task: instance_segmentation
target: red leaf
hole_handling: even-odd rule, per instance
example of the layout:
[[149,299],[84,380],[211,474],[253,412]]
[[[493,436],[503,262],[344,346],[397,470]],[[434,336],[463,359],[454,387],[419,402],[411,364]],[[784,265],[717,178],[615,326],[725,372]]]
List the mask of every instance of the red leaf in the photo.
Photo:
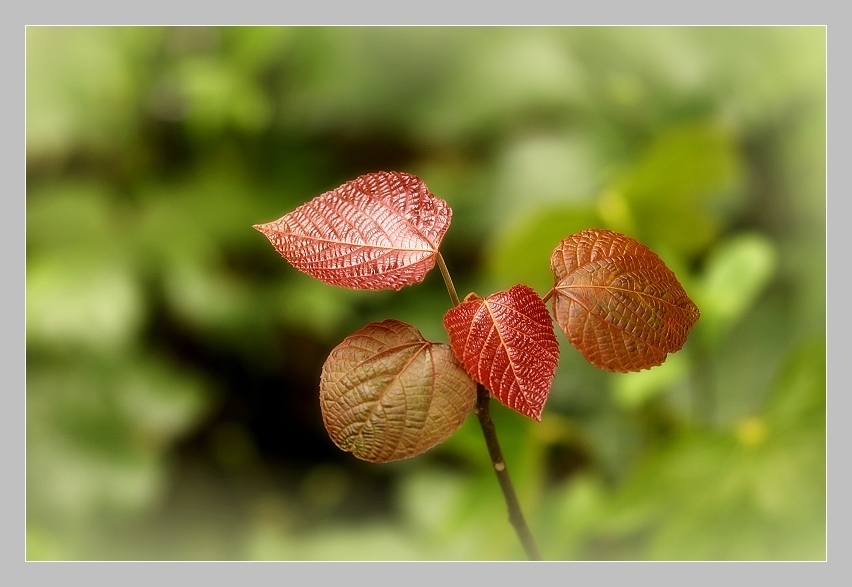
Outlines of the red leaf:
[[550,315],[545,304],[535,291],[524,285],[516,285],[509,290],[493,294],[484,299],[472,294],[468,295],[463,303],[449,310],[443,318],[452,349],[470,375],[489,389],[500,402],[525,415],[539,421],[557,366],[559,350]]
[[396,320],[386,320],[379,323],[372,323],[348,337],[332,350],[323,367],[320,385],[320,396],[323,421],[330,436],[337,446],[361,459],[373,462],[383,462],[412,457],[425,451],[449,437],[461,425],[473,406],[476,396],[476,385],[468,376],[448,345],[426,341],[416,328]]
[[356,289],[398,289],[422,281],[425,275],[434,265],[440,243],[449,225],[452,212],[446,202],[433,196],[422,181],[413,175],[397,172],[378,172],[361,176],[317,197],[275,221],[253,226],[268,238],[278,252],[296,268],[329,284]]
[[654,252],[635,240],[617,233],[600,229],[583,230],[563,240],[551,254],[551,267],[555,280],[553,303],[553,312],[556,320],[572,344],[594,365],[607,370],[621,372],[637,371],[661,364],[669,354],[681,349],[692,327],[699,318],[699,310],[687,295],[673,273]]

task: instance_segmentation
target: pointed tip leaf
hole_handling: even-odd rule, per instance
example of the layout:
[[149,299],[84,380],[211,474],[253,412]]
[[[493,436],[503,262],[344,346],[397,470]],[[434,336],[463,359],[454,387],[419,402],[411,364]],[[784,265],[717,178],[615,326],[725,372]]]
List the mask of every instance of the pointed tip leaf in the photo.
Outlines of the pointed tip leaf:
[[539,422],[550,390],[558,361],[559,349],[550,315],[545,304],[535,291],[524,285],[516,285],[509,290],[496,293],[484,299],[474,295],[467,296],[464,302],[448,311],[443,319],[453,351],[471,376],[490,390],[501,403]]
[[330,437],[337,446],[360,459],[372,462],[386,462],[416,456],[448,438],[463,422],[475,402],[477,388],[446,344],[428,342],[414,326],[393,320],[370,324],[345,339],[331,352],[322,369],[320,395],[323,420]]
[[588,229],[573,235],[560,242],[551,255],[551,267],[555,280],[553,302],[554,317],[570,341],[590,363],[600,368],[617,372],[638,371],[662,364],[668,355],[681,349],[700,314],[698,308],[687,295],[673,273],[655,253],[640,243],[622,234],[602,229]]
[[452,212],[447,203],[431,194],[424,183],[416,176],[400,172],[377,172],[361,176],[317,197],[275,221],[253,226],[269,239],[276,250],[296,268],[331,285],[357,289],[400,289],[404,286],[420,282],[434,265],[440,243],[450,223]]

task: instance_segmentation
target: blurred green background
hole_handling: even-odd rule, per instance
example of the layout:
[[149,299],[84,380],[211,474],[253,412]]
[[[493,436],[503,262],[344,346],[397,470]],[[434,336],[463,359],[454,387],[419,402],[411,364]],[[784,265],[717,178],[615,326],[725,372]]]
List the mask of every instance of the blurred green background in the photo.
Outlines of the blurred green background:
[[455,210],[442,250],[460,292],[485,295],[521,282],[544,294],[550,287],[549,254],[561,238],[586,227],[604,227],[627,233],[656,250],[703,312],[684,349],[658,368],[634,374],[609,374],[587,364],[558,331],[562,356],[541,424],[492,403],[499,436],[531,529],[546,559],[825,559],[825,254],[826,31],[824,27],[380,27],[185,27],[28,27],[26,35],[27,270],[26,281],[27,387],[27,559],[523,560],[474,416],[450,440],[416,458],[384,465],[364,463],[334,447],[322,426],[318,401],[318,373],[329,350],[367,322],[394,317],[414,324],[431,340],[446,341],[441,318],[451,304],[438,271],[400,292],[358,292],[327,286],[291,268],[251,226],[278,218],[298,205],[365,172],[396,169],[416,174]]

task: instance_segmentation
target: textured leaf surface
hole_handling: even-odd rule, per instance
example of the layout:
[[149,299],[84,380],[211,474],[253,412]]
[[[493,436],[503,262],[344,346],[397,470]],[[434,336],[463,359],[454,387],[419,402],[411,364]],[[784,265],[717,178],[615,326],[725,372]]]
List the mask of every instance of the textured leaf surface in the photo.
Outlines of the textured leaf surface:
[[372,323],[348,337],[331,352],[322,369],[320,388],[321,409],[325,426],[331,438],[337,446],[361,459],[373,462],[385,462],[412,457],[425,451],[447,438],[461,425],[473,406],[476,396],[476,386],[446,344],[426,341],[415,327],[395,320],[387,320],[377,323]]
[[557,366],[559,350],[550,315],[545,304],[535,291],[524,285],[516,285],[509,290],[496,293],[483,299],[471,293],[464,302],[445,313],[444,321],[452,348],[470,375],[477,381],[485,385],[500,402],[525,415],[539,421]]
[[446,202],[433,196],[422,181],[413,175],[399,172],[378,172],[361,176],[317,197],[276,221],[253,226],[268,238],[278,252],[296,268],[329,284],[356,289],[400,289],[407,285],[420,282],[434,265],[440,243],[449,226],[452,212]]
[[551,268],[555,281],[552,313],[572,344],[595,366],[612,371],[625,372],[642,370],[661,364],[669,354],[681,349],[691,329],[699,317],[699,310],[687,295],[673,273],[655,253],[637,241],[615,232],[591,228],[563,239],[551,255]]

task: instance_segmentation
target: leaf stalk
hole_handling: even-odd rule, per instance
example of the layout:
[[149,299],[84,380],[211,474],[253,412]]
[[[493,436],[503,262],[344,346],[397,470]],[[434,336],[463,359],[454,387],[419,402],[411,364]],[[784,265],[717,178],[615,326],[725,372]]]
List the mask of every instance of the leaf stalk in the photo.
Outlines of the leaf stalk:
[[442,255],[438,251],[437,258],[437,262],[449,294],[453,304],[453,306],[457,306],[461,303],[450,275]]

